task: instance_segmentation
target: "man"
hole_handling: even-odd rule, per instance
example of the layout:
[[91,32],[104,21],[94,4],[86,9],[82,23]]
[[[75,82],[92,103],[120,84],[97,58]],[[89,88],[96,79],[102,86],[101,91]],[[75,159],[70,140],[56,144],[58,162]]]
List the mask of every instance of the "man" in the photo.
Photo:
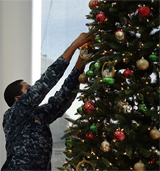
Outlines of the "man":
[[41,77],[33,86],[31,86],[22,80],[18,80],[8,85],[5,91],[4,96],[7,103],[10,107],[4,114],[3,126],[5,134],[6,142],[7,159],[3,166],[1,170],[19,170],[17,171],[26,170],[51,170],[52,139],[50,130],[49,125],[58,118],[62,116],[65,112],[71,105],[76,96],[72,91],[78,88],[79,84],[78,79],[79,75],[83,72],[84,68],[80,63],[84,60],[79,57],[72,71],[64,82],[60,90],[55,93],[55,95],[49,98],[48,103],[40,106],[38,106],[42,101],[48,92],[49,92],[62,76],[68,65],[76,49],[83,45],[85,43],[93,41],[93,36],[86,39],[87,33],[81,33],[80,35],[51,66],[49,66],[45,73]]

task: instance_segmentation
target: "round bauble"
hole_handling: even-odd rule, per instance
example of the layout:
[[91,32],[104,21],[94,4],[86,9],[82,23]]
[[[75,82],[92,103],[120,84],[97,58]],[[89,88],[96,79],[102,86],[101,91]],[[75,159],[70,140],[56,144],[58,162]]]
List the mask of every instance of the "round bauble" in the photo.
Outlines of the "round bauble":
[[90,129],[92,132],[96,132],[97,130],[97,129],[96,125],[92,124],[94,125],[91,125]]
[[141,59],[137,61],[136,65],[139,70],[144,70],[148,69],[149,65],[149,62],[145,59],[142,57]]
[[105,15],[103,13],[99,13],[98,15],[97,13],[96,19],[99,23],[103,23],[105,20]]
[[146,6],[144,6],[140,8],[139,7],[138,14],[140,17],[145,17],[149,15],[150,13],[150,8]]
[[80,75],[78,79],[81,84],[86,84],[88,80],[88,79],[85,73],[84,73]]
[[92,134],[94,133],[88,133],[87,135],[86,133],[86,138],[88,138],[92,140],[93,140],[97,137],[94,135]]
[[89,66],[89,70],[94,70],[95,69],[94,66],[95,62],[92,62]]
[[101,144],[100,149],[105,152],[108,152],[110,149],[110,145],[108,141],[106,140],[104,140]]
[[124,132],[120,130],[116,130],[114,133],[114,139],[117,141],[123,141],[125,138],[125,133]]
[[159,139],[160,137],[160,131],[155,127],[150,131],[150,135],[152,139]]
[[99,35],[98,34],[95,38],[95,42],[97,42],[97,43],[101,41],[99,40],[101,40]]
[[139,107],[139,109],[143,111],[144,112],[148,111],[147,110],[147,106],[144,104],[140,104]]
[[86,101],[82,108],[84,113],[87,114],[91,112],[96,110],[96,107],[94,103],[90,100]]
[[123,74],[125,78],[129,78],[133,77],[133,72],[130,70],[128,69],[124,71]]
[[77,109],[77,113],[82,114],[83,114],[83,111],[82,106]]
[[149,59],[153,62],[155,62],[157,60],[157,56],[155,54],[151,54],[149,57]]
[[98,5],[98,0],[91,0],[89,3],[89,7],[92,8],[96,8],[97,3]]
[[86,73],[87,77],[91,78],[95,76],[95,74],[93,70],[88,70]]
[[120,41],[124,40],[125,36],[125,33],[120,29],[118,29],[115,33],[115,35],[116,39]]
[[101,62],[95,62],[94,64],[94,68],[97,70],[99,70],[101,66],[100,63]]
[[145,171],[146,170],[145,167],[144,163],[141,162],[143,161],[140,161],[134,164],[134,170],[137,171]]
[[113,85],[114,83],[114,78],[110,77],[104,77],[103,80],[103,82],[107,84],[108,85]]

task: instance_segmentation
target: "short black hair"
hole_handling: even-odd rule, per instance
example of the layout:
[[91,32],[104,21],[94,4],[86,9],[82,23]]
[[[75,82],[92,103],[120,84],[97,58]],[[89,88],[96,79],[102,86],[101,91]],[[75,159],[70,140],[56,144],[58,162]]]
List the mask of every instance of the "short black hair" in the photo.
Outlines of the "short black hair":
[[17,80],[13,82],[7,86],[4,92],[4,98],[9,107],[11,107],[13,105],[15,101],[15,97],[19,95],[22,95],[22,90],[21,92],[22,88],[22,85],[20,83],[24,80],[20,79],[18,80]]

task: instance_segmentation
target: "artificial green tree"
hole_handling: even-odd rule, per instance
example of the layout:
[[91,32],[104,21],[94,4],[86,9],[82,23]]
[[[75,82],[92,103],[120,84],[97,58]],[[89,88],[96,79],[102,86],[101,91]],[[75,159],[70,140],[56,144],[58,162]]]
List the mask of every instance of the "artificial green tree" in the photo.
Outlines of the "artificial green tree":
[[[81,56],[86,59],[83,65],[89,65],[89,70],[81,76],[80,83],[86,83],[84,87],[78,91],[81,95],[77,98],[84,103],[78,108],[76,113],[80,117],[76,120],[67,119],[73,124],[65,133],[64,137],[66,140],[66,162],[63,167],[58,168],[61,170],[95,170],[99,171],[118,170],[131,170],[140,171],[151,170],[157,171],[160,165],[159,156],[160,156],[159,147],[160,134],[159,127],[159,118],[160,114],[159,95],[160,91],[159,82],[159,40],[160,27],[159,0],[148,1],[137,1],[123,0],[119,1],[101,0],[93,0],[89,1],[90,13],[87,17],[91,22],[86,24],[89,28],[89,32],[88,36],[95,34],[95,42],[92,44],[88,44],[82,47],[80,51]],[[86,75],[87,81],[83,81]]]

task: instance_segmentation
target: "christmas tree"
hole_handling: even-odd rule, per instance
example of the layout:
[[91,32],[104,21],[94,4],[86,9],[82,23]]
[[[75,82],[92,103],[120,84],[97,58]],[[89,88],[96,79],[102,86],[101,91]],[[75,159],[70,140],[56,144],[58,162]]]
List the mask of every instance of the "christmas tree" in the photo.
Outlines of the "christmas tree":
[[159,97],[160,92],[159,81],[159,59],[158,59],[160,43],[159,42],[160,25],[159,20],[159,0],[145,1],[135,1],[123,0],[119,1],[101,0],[90,0],[89,5],[91,10],[87,17],[90,22],[86,24],[89,28],[89,32],[88,36],[95,35],[95,42],[92,44],[86,44],[80,48],[80,53],[81,57],[86,59],[83,65],[89,65],[89,69],[79,77],[79,81],[84,84],[84,88],[77,90],[81,95],[77,98],[84,103],[77,110],[78,120],[67,119],[73,124],[65,132],[64,137],[66,140],[66,148],[65,152],[66,158],[66,163],[59,170],[73,171],[86,170],[106,171],[111,170],[130,170],[141,171],[150,170],[155,171],[159,170],[160,163],[159,156],[160,158],[159,143],[160,138],[159,123],[160,110]]

